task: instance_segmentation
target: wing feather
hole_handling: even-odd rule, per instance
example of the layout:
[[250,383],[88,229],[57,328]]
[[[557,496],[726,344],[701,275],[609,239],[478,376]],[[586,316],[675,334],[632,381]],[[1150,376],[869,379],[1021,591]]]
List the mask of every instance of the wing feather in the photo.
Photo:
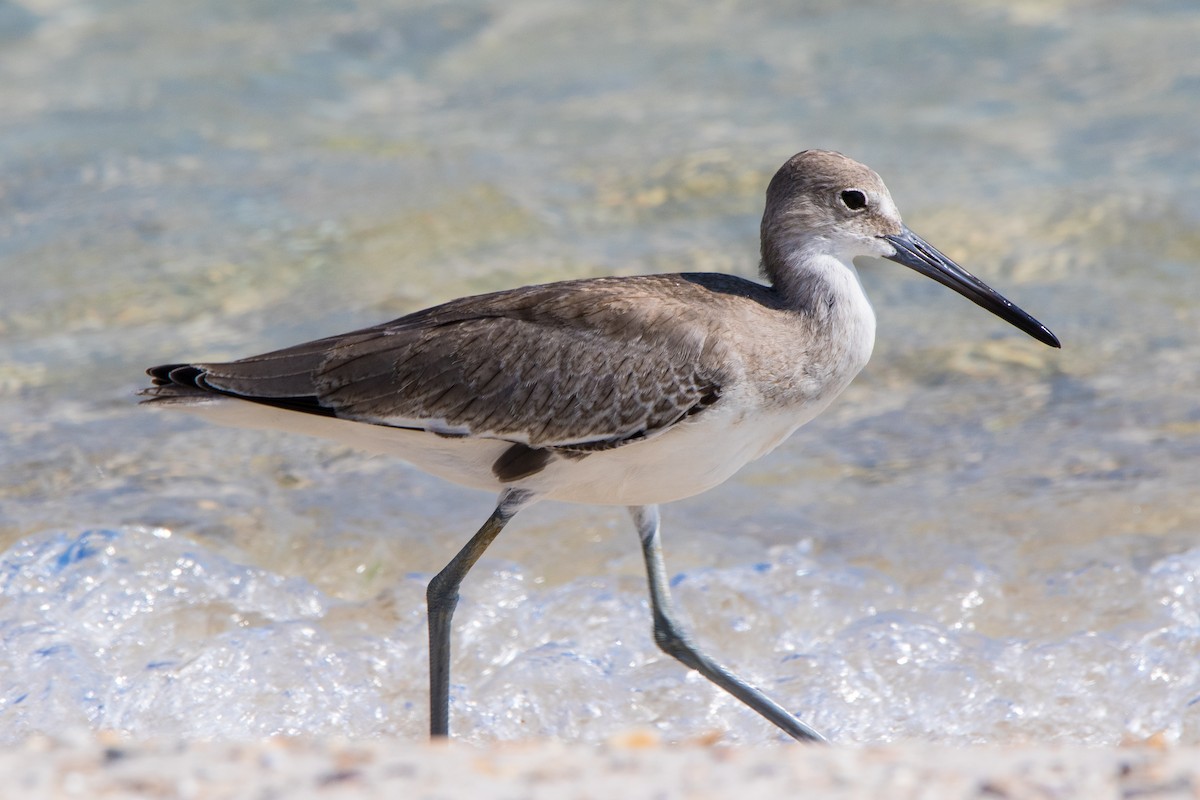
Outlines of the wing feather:
[[[180,391],[212,392],[370,423],[503,439],[535,448],[558,447],[587,453],[659,433],[716,402],[728,377],[720,338],[701,316],[702,299],[687,294],[711,291],[682,276],[651,276],[644,278],[598,279],[530,287],[458,300],[381,325],[232,362],[166,366],[150,370],[159,397],[177,399]],[[193,370],[186,387],[172,380],[172,367]]]

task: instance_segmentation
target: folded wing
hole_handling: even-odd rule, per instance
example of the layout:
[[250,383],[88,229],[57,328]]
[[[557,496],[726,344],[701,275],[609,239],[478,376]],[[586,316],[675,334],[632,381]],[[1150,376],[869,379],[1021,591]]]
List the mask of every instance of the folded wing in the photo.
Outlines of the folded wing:
[[673,303],[661,283],[668,275],[645,279],[644,290],[663,300],[649,304],[627,277],[620,282],[601,279],[532,287],[457,300],[382,325],[228,363],[166,365],[148,370],[157,386],[146,391],[152,402],[179,402],[218,394],[290,409],[380,425],[427,430],[440,435],[496,438],[525,446],[583,452],[617,446],[663,432],[719,400],[723,379],[715,342],[684,301]]

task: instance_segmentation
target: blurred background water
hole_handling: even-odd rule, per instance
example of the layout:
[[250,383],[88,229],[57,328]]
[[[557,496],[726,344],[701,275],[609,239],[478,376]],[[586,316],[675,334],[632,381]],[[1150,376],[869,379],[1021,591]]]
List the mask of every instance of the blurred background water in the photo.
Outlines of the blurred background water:
[[[232,358],[384,320],[455,296],[562,278],[687,270],[756,273],[758,220],[767,179],[786,158],[807,146],[840,149],[880,171],[912,227],[1045,322],[1064,340],[1062,352],[1042,347],[940,287],[886,261],[860,265],[880,322],[873,363],[830,411],[716,491],[665,508],[665,545],[679,605],[710,650],[837,741],[1115,742],[1148,738],[1200,743],[1200,44],[1200,9],[1194,2],[1093,0],[644,3],[295,0],[0,0],[0,741],[112,728],[136,737],[243,738],[273,734],[423,737],[427,723],[423,586],[487,516],[493,499],[327,442],[219,428],[135,405],[144,366],[171,360]],[[654,649],[635,535],[623,511],[544,504],[519,517],[467,580],[457,621],[452,727],[469,741],[548,736],[592,742],[637,727],[680,741],[716,732],[731,743],[780,741],[774,729]]]

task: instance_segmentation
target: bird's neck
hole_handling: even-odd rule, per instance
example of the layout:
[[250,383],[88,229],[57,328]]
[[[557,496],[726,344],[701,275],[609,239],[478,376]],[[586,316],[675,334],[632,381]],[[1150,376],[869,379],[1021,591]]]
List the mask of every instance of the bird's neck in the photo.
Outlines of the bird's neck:
[[843,361],[847,370],[855,373],[865,365],[873,348],[876,319],[852,262],[815,249],[800,249],[790,253],[781,264],[763,265],[785,307],[802,317],[814,339],[822,340],[828,352]]

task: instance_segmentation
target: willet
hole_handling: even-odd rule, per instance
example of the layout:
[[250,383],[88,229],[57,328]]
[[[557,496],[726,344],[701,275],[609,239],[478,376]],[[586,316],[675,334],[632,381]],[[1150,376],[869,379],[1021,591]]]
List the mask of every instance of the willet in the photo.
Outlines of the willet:
[[885,185],[874,171],[836,152],[809,150],[788,159],[769,183],[761,229],[761,269],[770,285],[722,274],[689,273],[567,281],[457,299],[383,324],[228,363],[169,364],[149,369],[155,387],[143,391],[153,405],[181,406],[227,424],[280,429],[336,439],[367,450],[392,454],[458,484],[500,492],[493,514],[427,587],[432,737],[448,735],[451,621],[466,574],[517,511],[540,499],[630,506],[647,570],[655,641],[662,650],[727,691],[796,739],[822,741],[820,734],[700,650],[675,620],[661,550],[658,504],[702,493],[769,451],[825,408],[867,363],[874,342],[875,318],[852,263],[858,255],[888,258],[944,284],[1045,344],[1060,346],[1048,329],[906,228]]

